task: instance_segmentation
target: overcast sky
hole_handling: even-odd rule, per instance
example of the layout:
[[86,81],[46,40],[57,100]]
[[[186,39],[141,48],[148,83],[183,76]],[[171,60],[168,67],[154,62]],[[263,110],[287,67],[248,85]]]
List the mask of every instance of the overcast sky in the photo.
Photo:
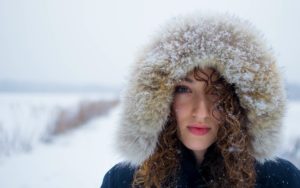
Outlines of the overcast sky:
[[140,0],[72,0],[0,0],[0,81],[6,80],[45,83],[99,84],[121,86],[127,78],[129,67],[133,60],[135,53],[164,22],[174,16],[198,10],[207,11],[228,12],[249,20],[260,30],[264,33],[266,38],[273,48],[284,73],[285,79],[290,82],[300,82],[300,64],[298,54],[300,54],[300,5],[297,0],[159,0],[150,0],[146,1]]

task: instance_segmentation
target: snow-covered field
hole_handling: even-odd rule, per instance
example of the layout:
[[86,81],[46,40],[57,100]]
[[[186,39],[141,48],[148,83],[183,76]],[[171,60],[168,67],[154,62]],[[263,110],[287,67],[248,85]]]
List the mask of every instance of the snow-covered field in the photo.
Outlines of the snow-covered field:
[[[102,181],[103,176],[109,168],[122,159],[122,158],[115,153],[113,148],[114,133],[119,120],[120,105],[118,106],[106,116],[100,117],[89,122],[84,126],[55,137],[51,142],[40,142],[41,134],[47,134],[46,128],[51,118],[51,114],[55,112],[56,106],[71,107],[87,96],[75,96],[71,97],[53,96],[26,96],[2,96],[0,98],[0,131],[7,131],[23,138],[21,140],[17,139],[11,143],[17,146],[19,142],[28,140],[31,149],[15,152],[16,148],[7,154],[0,157],[0,188],[54,188],[65,188],[69,187],[76,188],[86,188],[99,187]],[[300,114],[300,102],[290,102],[288,106],[288,111],[284,123],[282,142],[278,143],[282,147],[278,152],[279,156],[290,157],[293,162],[300,167],[300,148],[295,152],[295,143],[300,137],[300,131],[298,131],[298,114]],[[106,99],[110,99],[114,97],[110,96]],[[17,130],[18,133],[12,133]],[[101,98],[102,96],[96,96]]]
[[[2,142],[0,154],[0,188],[42,188],[52,187],[59,188],[74,187],[98,187],[102,180],[103,173],[117,161],[112,153],[110,142],[114,127],[117,123],[118,111],[117,107],[106,117],[100,117],[89,122],[84,126],[55,137],[49,142],[44,142],[44,137],[48,137],[48,130],[51,126],[51,122],[57,111],[62,108],[68,109],[76,111],[76,107],[81,101],[106,100],[116,99],[117,94],[101,94],[51,94],[47,95],[41,94],[20,94],[10,95],[2,94],[0,97],[0,121],[1,123],[0,142]],[[24,151],[24,143],[29,146]]]
[[116,109],[106,118],[102,118],[96,119],[88,123],[88,125],[71,132],[65,135],[57,137],[55,141],[50,144],[37,144],[31,152],[15,155],[0,161],[0,187],[5,188],[69,188],[80,188],[99,187],[105,172],[115,163],[120,160],[114,153],[111,141],[118,114],[118,110]]
[[79,109],[79,105],[84,102],[104,100],[112,100],[118,97],[116,94],[112,93],[50,93],[0,93],[0,158],[4,155],[10,155],[20,151],[31,150],[32,146],[42,140],[47,141],[50,135],[49,134],[54,128],[55,121],[57,120],[59,113],[63,110],[68,112],[68,116],[72,117]]

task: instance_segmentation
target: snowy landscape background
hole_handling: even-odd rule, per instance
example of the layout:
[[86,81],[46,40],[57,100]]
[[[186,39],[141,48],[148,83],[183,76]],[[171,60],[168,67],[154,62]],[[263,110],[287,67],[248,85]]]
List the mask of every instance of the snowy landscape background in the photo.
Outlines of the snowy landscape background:
[[147,42],[153,33],[166,21],[174,16],[199,11],[227,12],[248,20],[263,33],[267,42],[272,46],[285,82],[288,95],[288,104],[282,131],[282,138],[278,143],[277,155],[291,161],[300,169],[300,132],[298,126],[300,110],[300,65],[299,61],[300,25],[300,2],[296,0],[185,0],[150,0],[113,0],[109,1],[99,0],[0,0],[0,188],[66,188],[99,187],[106,171],[123,158],[114,151],[114,135],[116,127],[119,123],[120,103],[120,93],[126,84],[130,67],[140,46]]

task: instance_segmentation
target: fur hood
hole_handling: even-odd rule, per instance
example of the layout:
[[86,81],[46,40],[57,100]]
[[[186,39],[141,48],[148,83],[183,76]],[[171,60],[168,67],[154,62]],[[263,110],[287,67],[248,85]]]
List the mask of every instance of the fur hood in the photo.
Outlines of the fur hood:
[[150,156],[154,151],[161,131],[168,119],[174,86],[192,70],[197,66],[215,68],[230,83],[235,84],[236,92],[240,99],[241,104],[248,112],[248,119],[252,122],[248,124],[251,141],[250,149],[252,154],[257,160],[262,162],[267,159],[271,159],[277,145],[285,108],[285,94],[282,83],[281,74],[278,70],[274,56],[259,32],[248,22],[227,14],[211,15],[192,14],[185,16],[177,17],[171,20],[154,35],[150,43],[144,46],[140,52],[132,69],[128,84],[122,95],[122,110],[120,123],[117,134],[117,146],[122,156],[132,164],[136,165],[140,164]]

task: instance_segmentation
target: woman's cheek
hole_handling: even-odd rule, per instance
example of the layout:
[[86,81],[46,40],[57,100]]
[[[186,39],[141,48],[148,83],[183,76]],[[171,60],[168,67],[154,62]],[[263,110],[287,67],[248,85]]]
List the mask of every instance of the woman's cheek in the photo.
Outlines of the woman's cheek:
[[184,117],[187,112],[187,106],[186,104],[176,103],[174,107],[174,110],[177,118],[179,118]]
[[192,104],[191,103],[190,97],[184,96],[186,95],[180,95],[176,97],[174,102],[173,105],[173,109],[176,115],[178,121],[179,119],[179,121],[184,117],[185,117],[188,112],[190,107],[191,107]]

